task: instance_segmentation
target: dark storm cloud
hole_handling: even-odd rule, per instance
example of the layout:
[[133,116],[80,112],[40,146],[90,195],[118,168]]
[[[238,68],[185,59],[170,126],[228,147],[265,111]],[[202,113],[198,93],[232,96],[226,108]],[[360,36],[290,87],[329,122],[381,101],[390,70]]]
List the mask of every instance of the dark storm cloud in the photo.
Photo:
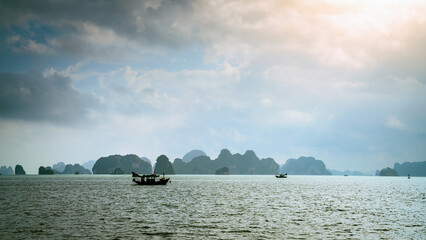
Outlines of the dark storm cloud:
[[7,27],[25,26],[31,22],[36,22],[50,26],[60,35],[67,36],[72,38],[76,35],[82,34],[81,24],[89,24],[104,29],[111,29],[119,36],[129,40],[142,44],[157,45],[164,45],[174,48],[178,48],[192,41],[194,33],[192,27],[192,5],[186,1],[76,1],[16,1],[0,1],[0,27]]
[[0,73],[0,118],[17,119],[33,121],[38,121],[43,120],[57,122],[72,122],[84,119],[88,116],[90,109],[96,109],[99,105],[97,100],[91,95],[82,93],[75,89],[72,85],[71,79],[57,74],[47,77],[43,77],[41,73],[37,72],[31,72],[27,74],[15,73]]

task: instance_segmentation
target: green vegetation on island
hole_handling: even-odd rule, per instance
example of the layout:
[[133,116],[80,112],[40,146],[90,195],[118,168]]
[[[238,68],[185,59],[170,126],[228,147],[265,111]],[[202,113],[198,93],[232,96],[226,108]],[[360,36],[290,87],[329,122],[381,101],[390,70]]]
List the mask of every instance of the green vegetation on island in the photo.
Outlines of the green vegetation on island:
[[[357,171],[344,171],[332,170],[326,169],[324,162],[313,157],[300,157],[297,159],[288,159],[285,164],[280,167],[273,158],[267,158],[259,159],[253,150],[248,150],[242,155],[238,153],[233,154],[227,149],[223,149],[217,158],[213,160],[201,150],[193,150],[184,155],[182,159],[176,158],[172,164],[166,155],[162,155],[158,157],[154,166],[156,174],[207,174],[226,175],[230,174],[237,175],[265,175],[281,173],[286,173],[292,175],[368,175]],[[86,166],[93,166],[92,170],[94,174],[129,174],[133,171],[142,174],[151,174],[153,169],[150,159],[145,158],[141,158],[134,154],[123,155],[113,155],[106,157],[102,157],[95,161],[89,161],[84,164]],[[376,176],[426,176],[426,161],[421,162],[413,162],[395,163],[393,169],[389,167],[376,171]],[[39,166],[38,174],[91,174],[91,171],[78,164],[66,164],[63,162],[59,162],[51,167]],[[26,174],[22,165],[17,164],[14,171],[12,167],[0,166],[0,175],[15,175]]]
[[124,174],[124,171],[120,168],[115,168],[111,173],[111,174],[115,174],[119,175],[120,174]]
[[61,173],[64,172],[66,165],[64,162],[58,162],[57,164],[53,164],[52,169],[57,171]]
[[47,166],[48,167],[41,166],[39,169],[39,174],[43,175],[44,174],[77,174],[75,173],[82,174],[92,174],[90,170],[86,169],[82,166],[79,164],[67,164],[66,166],[64,162],[58,162],[57,164],[53,164],[53,167]]
[[167,156],[163,155],[162,155],[157,158],[154,172],[158,174],[165,174],[174,175],[175,173],[174,169],[172,165]]
[[288,159],[285,164],[281,167],[281,173],[286,173],[296,175],[331,175],[331,174],[326,168],[324,163],[320,160],[316,160],[315,158],[311,157],[300,157],[297,159]]
[[217,169],[215,173],[215,175],[230,175],[230,171],[228,167],[223,167],[218,169]]
[[426,161],[422,161],[424,162],[405,162],[401,164],[399,163],[395,163],[393,169],[389,167],[385,168],[376,171],[376,176],[409,176],[407,175],[414,176],[426,176]]
[[215,174],[219,168],[228,167],[230,173],[235,175],[242,174],[274,174],[279,171],[279,165],[271,158],[263,159],[259,159],[253,151],[248,149],[244,155],[238,154],[232,154],[228,149],[223,149],[216,160],[212,160],[207,156],[202,156],[196,157],[186,164],[182,159],[176,159],[172,164],[176,174]]
[[42,166],[40,166],[39,169],[38,174],[41,175],[51,175],[55,174],[54,170],[50,167],[46,167],[46,168]]
[[405,162],[401,164],[399,163],[395,163],[394,166],[394,170],[401,176],[408,176],[406,175],[415,176],[426,176],[426,161],[422,161],[424,162]]
[[26,173],[22,166],[18,164],[18,165],[15,166],[15,174],[18,175],[26,175]]
[[72,165],[73,164],[67,164],[64,169],[62,173],[63,174],[75,174],[77,171],[80,174],[91,174],[91,171],[87,169],[86,169],[82,166],[80,164],[76,164]]
[[379,174],[381,176],[399,176],[397,172],[393,169],[388,167],[383,169],[382,169]]
[[120,168],[123,172],[123,174],[129,174],[133,171],[142,174],[148,174],[152,173],[152,168],[151,164],[143,160],[134,154],[124,155],[126,156],[117,155],[113,155],[106,157],[102,157],[97,160],[92,169],[93,174],[111,174],[116,168]]

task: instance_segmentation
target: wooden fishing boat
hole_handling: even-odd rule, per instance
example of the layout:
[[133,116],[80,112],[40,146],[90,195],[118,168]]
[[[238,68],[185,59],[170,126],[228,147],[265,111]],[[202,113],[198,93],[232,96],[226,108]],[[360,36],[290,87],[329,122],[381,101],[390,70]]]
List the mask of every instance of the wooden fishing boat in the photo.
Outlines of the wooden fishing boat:
[[287,178],[287,173],[283,174],[276,174],[275,177],[278,178]]
[[169,182],[170,178],[165,178],[165,174],[163,172],[163,176],[161,178],[160,175],[154,174],[146,174],[140,175],[134,172],[132,172],[133,181],[132,179],[132,181],[139,185],[165,185]]

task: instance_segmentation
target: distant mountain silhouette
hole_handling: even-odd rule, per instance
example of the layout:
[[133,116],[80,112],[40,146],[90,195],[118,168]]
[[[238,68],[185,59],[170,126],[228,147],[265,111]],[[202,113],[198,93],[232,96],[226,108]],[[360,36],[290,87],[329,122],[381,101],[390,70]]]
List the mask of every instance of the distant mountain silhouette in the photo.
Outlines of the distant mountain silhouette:
[[150,161],[151,160],[146,157],[141,157],[142,160],[147,162],[152,165],[152,162]]
[[199,150],[193,150],[189,152],[183,156],[182,161],[186,163],[190,162],[191,161],[195,158],[201,156],[207,156],[203,151]]
[[153,171],[157,174],[164,174],[162,173],[169,174],[175,174],[174,168],[173,167],[167,156],[163,155],[162,155],[157,158],[155,166],[155,171]]
[[125,156],[117,155],[113,155],[106,157],[102,157],[97,160],[92,169],[93,174],[111,174],[116,168],[120,168],[124,174],[129,174],[133,171],[142,174],[149,174],[152,172],[152,168],[151,164],[143,160],[134,154],[130,154]]
[[371,176],[371,174],[361,172],[357,171],[352,171],[348,170],[342,171],[330,169],[326,169],[333,175],[340,175],[357,176]]
[[395,163],[394,166],[394,170],[401,176],[407,176],[408,174],[411,176],[426,176],[426,161],[422,161],[424,162],[405,162],[401,164],[399,163]]
[[388,167],[381,170],[377,170],[376,172],[376,176],[408,176],[406,175],[415,176],[426,176],[426,161],[422,161],[424,162],[405,162],[401,164],[399,163],[395,163],[393,169]]
[[14,172],[11,166],[7,167],[5,166],[1,166],[0,169],[0,173],[3,175],[14,175]]
[[87,169],[91,170],[93,167],[96,161],[95,160],[92,160],[88,161],[82,164],[82,166],[86,169]]
[[[88,170],[92,168],[94,163],[96,162],[94,160],[90,168],[88,168],[76,163],[77,164],[66,164],[63,162],[59,162],[55,164],[53,164],[53,167],[46,167],[46,169],[49,168],[53,170],[54,172],[54,174],[75,174],[77,171],[79,175],[80,174],[92,174],[91,170]],[[88,163],[90,167],[90,161],[82,165],[88,165]]]
[[73,164],[75,165],[69,164],[68,163],[65,167],[64,171],[61,173],[66,174],[74,174],[78,172],[78,174],[92,174],[92,172],[90,170],[86,169],[82,166],[78,164]]
[[231,174],[276,174],[279,170],[279,166],[273,159],[269,158],[260,160],[252,150],[248,150],[244,155],[238,154],[232,154],[228,149],[223,149],[216,160],[212,160],[207,156],[200,156],[193,158],[190,162],[186,163],[181,159],[175,159],[172,166],[177,174],[215,174],[217,170],[224,167],[228,168]]
[[316,160],[315,158],[311,157],[300,157],[297,159],[288,159],[285,164],[281,167],[281,173],[285,173],[297,175],[331,175],[331,174],[326,168],[324,163],[320,160]]
[[56,170],[60,172],[63,172],[65,169],[65,165],[67,165],[63,162],[58,162],[57,164],[53,164],[52,169]]

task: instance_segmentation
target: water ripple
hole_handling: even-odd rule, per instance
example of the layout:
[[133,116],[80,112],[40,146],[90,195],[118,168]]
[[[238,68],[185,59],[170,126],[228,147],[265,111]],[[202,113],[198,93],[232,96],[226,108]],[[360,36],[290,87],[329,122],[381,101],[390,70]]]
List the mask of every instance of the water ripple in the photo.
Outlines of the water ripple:
[[272,176],[172,176],[173,183],[166,186],[136,186],[131,183],[129,176],[0,176],[0,239],[61,239],[65,238],[116,239],[143,238],[166,239],[192,239],[196,238],[221,239],[349,239],[426,239],[426,178],[400,178],[315,176],[291,176],[287,179],[276,179]]

